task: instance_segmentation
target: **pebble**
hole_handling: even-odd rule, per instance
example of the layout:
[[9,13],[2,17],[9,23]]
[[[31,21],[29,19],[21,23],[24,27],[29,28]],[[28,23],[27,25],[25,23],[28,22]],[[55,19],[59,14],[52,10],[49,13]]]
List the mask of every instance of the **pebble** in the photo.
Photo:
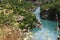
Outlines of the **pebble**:
[[13,33],[9,32],[10,35]]

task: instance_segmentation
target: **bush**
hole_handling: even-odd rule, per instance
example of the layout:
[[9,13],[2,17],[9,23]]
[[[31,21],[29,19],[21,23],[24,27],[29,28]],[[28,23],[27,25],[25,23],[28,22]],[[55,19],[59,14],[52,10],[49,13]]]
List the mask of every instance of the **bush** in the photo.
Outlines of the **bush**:
[[[25,1],[22,0],[20,3],[20,0],[12,0],[14,1],[10,0],[3,0],[2,3],[1,5],[0,3],[1,6],[0,7],[4,8],[1,10],[0,11],[2,11],[2,10],[4,11],[0,13],[1,17],[0,15],[0,20],[1,20],[0,24],[5,25],[6,23],[9,24],[7,23],[12,24],[7,26],[15,27],[16,26],[22,29],[26,27],[26,25],[31,28],[32,27],[35,25],[35,19],[36,21],[35,15],[31,12],[33,8],[34,10],[35,6],[35,5],[29,2]],[[19,21],[17,19],[19,18],[20,20],[19,16],[22,16],[21,20],[22,18],[23,20],[22,19],[21,23],[16,21]],[[9,10],[13,10],[13,12],[11,11]],[[6,10],[4,10],[4,9],[5,9]],[[16,17],[15,18],[15,16],[16,16]],[[24,17],[24,18],[23,19],[23,17]],[[17,24],[18,24],[18,25],[17,26]],[[32,25],[32,26],[31,27],[31,25]]]

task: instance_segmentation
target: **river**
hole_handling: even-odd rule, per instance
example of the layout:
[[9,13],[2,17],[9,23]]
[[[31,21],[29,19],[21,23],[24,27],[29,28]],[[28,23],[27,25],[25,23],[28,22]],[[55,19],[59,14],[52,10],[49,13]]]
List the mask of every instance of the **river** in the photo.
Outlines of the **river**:
[[37,28],[33,28],[32,31],[34,34],[33,35],[33,39],[36,40],[57,40],[57,33],[56,29],[57,27],[57,23],[52,21],[46,20],[41,19],[40,16],[40,7],[37,7],[35,11],[33,13],[35,14],[36,18],[36,20],[37,18],[40,23],[41,21],[42,27],[41,29]]

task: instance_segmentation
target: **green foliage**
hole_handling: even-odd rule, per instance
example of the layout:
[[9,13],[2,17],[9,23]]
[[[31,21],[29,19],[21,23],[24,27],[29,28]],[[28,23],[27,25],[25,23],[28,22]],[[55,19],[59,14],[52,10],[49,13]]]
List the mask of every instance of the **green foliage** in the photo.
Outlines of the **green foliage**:
[[[27,24],[27,27],[32,27],[35,25],[35,19],[36,21],[35,16],[31,11],[33,11],[31,10],[35,8],[35,5],[32,3],[25,1],[21,0],[23,1],[17,0],[12,0],[14,1],[10,0],[3,0],[1,4],[0,3],[0,7],[4,8],[1,10],[0,11],[3,11],[1,12],[0,13],[0,24],[5,25],[7,23],[8,24],[9,21],[9,25],[8,26],[14,27],[16,24],[20,24],[16,26],[18,26],[18,27],[22,29],[26,27]],[[14,16],[22,16],[24,17],[22,21],[21,22],[21,23],[16,21],[16,19],[15,21],[16,17],[14,19]],[[12,12],[8,10],[10,10],[14,11]],[[6,9],[5,11],[3,10]],[[6,13],[6,14],[5,15],[5,13]],[[32,25],[33,26],[31,26],[31,25]]]

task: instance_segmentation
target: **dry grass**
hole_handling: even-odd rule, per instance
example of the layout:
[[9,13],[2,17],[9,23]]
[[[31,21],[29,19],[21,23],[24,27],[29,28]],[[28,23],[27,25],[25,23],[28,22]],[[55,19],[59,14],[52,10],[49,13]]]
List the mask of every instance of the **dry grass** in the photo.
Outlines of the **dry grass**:
[[0,27],[0,40],[23,40],[23,38],[21,34],[22,34],[21,31],[14,29],[16,30],[13,30],[7,27],[6,27],[2,29]]

